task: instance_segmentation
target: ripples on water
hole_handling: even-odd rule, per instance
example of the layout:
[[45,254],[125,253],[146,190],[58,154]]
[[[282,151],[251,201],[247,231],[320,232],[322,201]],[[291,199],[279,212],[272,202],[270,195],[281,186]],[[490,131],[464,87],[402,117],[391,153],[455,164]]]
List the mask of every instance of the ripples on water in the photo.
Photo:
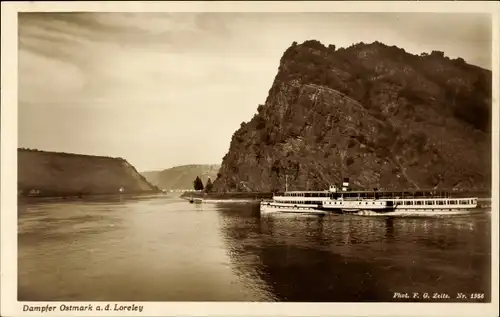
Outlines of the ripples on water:
[[145,198],[20,204],[18,227],[19,233],[18,300],[34,300],[177,301],[391,301],[394,292],[447,292],[454,299],[456,293],[483,292],[489,302],[490,274],[490,211],[484,211],[469,215],[430,217],[379,217],[348,215],[315,216],[279,215],[260,217],[258,204],[209,203],[203,204],[190,204],[183,200],[163,196]]

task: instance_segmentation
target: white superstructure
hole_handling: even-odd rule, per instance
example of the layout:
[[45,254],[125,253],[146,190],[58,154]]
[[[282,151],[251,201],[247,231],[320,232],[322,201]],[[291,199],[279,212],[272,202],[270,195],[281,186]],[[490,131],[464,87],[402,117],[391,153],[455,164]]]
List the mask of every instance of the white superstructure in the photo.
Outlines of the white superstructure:
[[342,186],[339,191],[335,186],[330,186],[329,190],[325,191],[287,191],[281,194],[276,194],[271,201],[265,201],[261,202],[261,213],[276,212],[324,214],[334,212],[348,212],[371,211],[379,213],[425,213],[448,212],[465,211],[473,209],[477,207],[478,201],[477,197],[470,197],[460,198],[450,197],[449,192],[433,190],[389,191],[380,191],[376,189],[372,191],[352,191],[347,187],[349,186],[348,179],[344,179]]

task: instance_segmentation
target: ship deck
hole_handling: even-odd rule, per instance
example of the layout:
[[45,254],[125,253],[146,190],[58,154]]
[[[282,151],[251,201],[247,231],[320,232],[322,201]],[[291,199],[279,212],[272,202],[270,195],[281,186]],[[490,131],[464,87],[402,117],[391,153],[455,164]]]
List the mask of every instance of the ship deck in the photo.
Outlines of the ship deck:
[[464,192],[445,190],[435,190],[431,189],[427,190],[421,189],[416,189],[414,190],[395,191],[393,190],[354,190],[333,192],[325,191],[290,191],[282,193],[278,193],[277,196],[298,197],[338,197],[342,195],[345,198],[379,199],[411,199],[415,198],[419,199],[426,198],[457,198],[466,196]]

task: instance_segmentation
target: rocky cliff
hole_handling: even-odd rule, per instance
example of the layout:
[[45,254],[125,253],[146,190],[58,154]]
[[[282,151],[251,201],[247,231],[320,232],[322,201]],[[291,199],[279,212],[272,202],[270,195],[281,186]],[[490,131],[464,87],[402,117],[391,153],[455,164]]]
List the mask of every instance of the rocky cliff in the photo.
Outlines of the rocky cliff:
[[327,47],[312,39],[301,44],[294,43],[285,52],[280,62],[278,72],[264,104],[258,106],[256,115],[248,122],[243,122],[232,138],[229,151],[225,156],[213,188],[217,191],[269,191],[284,190],[286,177],[291,190],[321,190],[333,183],[338,184],[343,177],[349,177],[351,186],[357,188],[427,188],[488,189],[490,185],[490,155],[491,71],[468,64],[462,59],[450,59],[437,50],[429,54],[413,55],[395,46],[390,47],[378,42],[367,44],[360,43],[347,48],[336,49],[333,45]]
[[189,189],[193,189],[193,181],[199,176],[205,186],[209,177],[212,181],[216,179],[220,165],[212,164],[194,164],[192,165],[188,165],[178,166],[160,171],[150,171],[142,173],[149,181],[163,189],[169,190],[182,189],[186,190]]
[[138,193],[159,192],[158,188],[147,181],[143,176],[138,173],[134,167],[122,158],[116,158],[42,151],[23,149],[18,149],[18,193],[22,196],[41,196],[45,197],[60,196],[89,195],[101,194]]

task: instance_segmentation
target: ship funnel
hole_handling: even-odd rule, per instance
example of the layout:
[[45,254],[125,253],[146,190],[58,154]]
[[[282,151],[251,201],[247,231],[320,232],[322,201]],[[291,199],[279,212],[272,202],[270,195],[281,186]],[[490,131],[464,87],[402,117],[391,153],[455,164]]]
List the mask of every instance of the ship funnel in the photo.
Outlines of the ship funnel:
[[343,180],[342,187],[342,191],[347,191],[349,186],[349,178],[344,178]]

